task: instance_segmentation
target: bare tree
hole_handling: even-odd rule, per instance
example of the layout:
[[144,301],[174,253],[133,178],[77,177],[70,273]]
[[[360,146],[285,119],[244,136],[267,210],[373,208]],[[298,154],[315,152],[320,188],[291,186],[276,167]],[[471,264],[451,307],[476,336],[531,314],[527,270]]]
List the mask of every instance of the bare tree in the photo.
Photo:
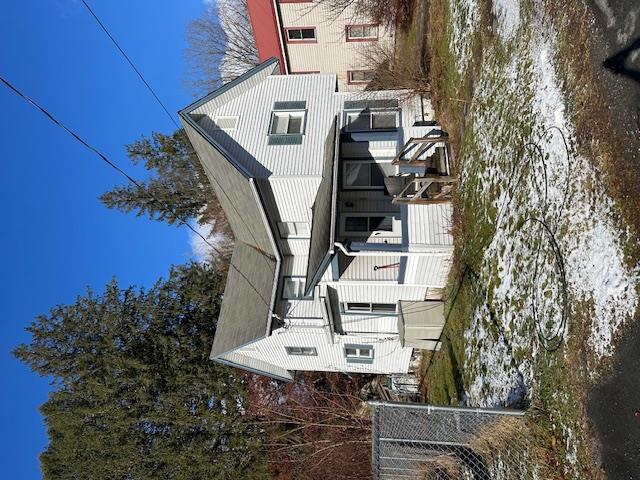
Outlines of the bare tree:
[[259,61],[251,24],[249,20],[246,0],[220,0],[215,4],[208,4],[200,17],[190,23],[187,28],[186,38],[188,46],[185,52],[189,67],[189,83],[195,94],[201,94],[215,89],[221,84],[232,80],[256,65]]
[[413,2],[413,0],[320,0],[319,4],[325,8],[333,19],[346,15],[355,19],[366,19],[386,27],[394,27],[406,22],[409,16]]
[[367,90],[386,90],[407,89],[414,92],[429,93],[431,89],[428,74],[428,62],[421,62],[417,52],[406,52],[398,49],[393,45],[373,45],[360,51],[361,62],[374,71],[373,79],[367,86]]
[[349,376],[326,372],[301,372],[292,383],[275,392],[270,387],[250,385],[250,405],[246,414],[265,432],[263,445],[271,473],[278,479],[310,480],[339,478],[365,480],[371,476],[371,427],[370,412],[359,396],[360,389],[370,376]]

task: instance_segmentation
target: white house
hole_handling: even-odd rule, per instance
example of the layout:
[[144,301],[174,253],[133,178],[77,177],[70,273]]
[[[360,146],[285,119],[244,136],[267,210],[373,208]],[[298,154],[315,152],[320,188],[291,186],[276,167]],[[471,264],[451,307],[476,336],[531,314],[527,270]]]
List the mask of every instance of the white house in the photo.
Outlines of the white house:
[[394,41],[393,29],[376,24],[369,18],[357,16],[352,5],[345,5],[344,9],[332,9],[327,2],[320,0],[247,0],[247,8],[260,61],[275,57],[280,60],[281,73],[288,74],[335,73],[339,90],[358,90],[364,88],[373,77],[367,49],[375,48],[387,49],[393,47]]
[[413,347],[434,348],[442,328],[442,302],[438,300],[447,277],[452,253],[451,220],[449,162],[442,132],[428,119],[432,113],[429,102],[406,92],[337,93],[335,75],[280,75],[277,60],[272,58],[179,112],[182,122],[227,216],[236,239],[211,357],[220,362],[289,381],[294,370],[388,373],[406,373]]

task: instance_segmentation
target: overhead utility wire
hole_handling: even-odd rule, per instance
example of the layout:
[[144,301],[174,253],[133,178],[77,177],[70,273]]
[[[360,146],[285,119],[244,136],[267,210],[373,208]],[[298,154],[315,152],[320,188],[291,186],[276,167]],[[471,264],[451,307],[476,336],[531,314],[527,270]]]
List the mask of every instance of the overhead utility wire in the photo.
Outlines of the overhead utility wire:
[[[177,129],[181,128],[169,111],[165,105],[158,96],[131,59],[121,47],[117,41],[97,15],[85,0],[81,0],[83,4],[101,28],[131,67],[135,72],[151,94],[165,112]],[[205,164],[201,165],[210,173],[209,178],[213,180],[218,186],[220,191],[224,194],[232,208],[234,209],[245,226],[256,245],[259,244],[253,234],[252,230],[245,222],[242,215],[237,212],[234,203]],[[264,302],[264,300],[257,290],[248,279],[246,279],[252,287],[260,296]],[[260,250],[263,256],[263,260],[267,261],[264,255],[271,256]],[[198,233],[199,236],[204,239],[204,237]],[[290,313],[298,306],[296,305]],[[271,304],[266,302],[268,307]],[[211,244],[205,240],[208,245]]]
[[[104,24],[97,15],[91,8],[85,0],[81,0],[84,5],[99,25],[141,80],[157,102],[165,112],[177,129],[181,129],[180,125],[175,121],[173,117],[159,97],[155,92],[131,59],[124,51],[114,37],[108,30]],[[210,178],[214,180],[214,181],[225,196],[230,204],[244,224],[256,245],[259,244],[258,243],[252,231],[243,219],[243,217],[237,210],[231,200],[212,173],[205,164],[202,164],[203,168],[210,174]],[[265,256],[265,252],[260,252],[264,254]]]
[[[38,110],[56,125],[64,130],[85,147],[95,153],[98,157],[123,176],[139,189],[144,192],[143,186],[137,181],[93,146],[64,124],[57,119],[36,101],[20,91],[4,78],[0,74],[0,81],[17,95]],[[222,257],[225,257],[220,250],[211,243],[199,232],[177,214],[168,204],[164,203],[151,193],[147,193],[151,199],[168,210],[180,224],[185,226],[200,238],[215,252]],[[247,282],[260,298],[267,306],[271,313],[270,303],[265,300],[261,294],[247,277],[230,260],[230,266],[234,268]]]
[[103,23],[85,0],[81,0],[82,3],[93,17],[101,28],[126,60],[155,99],[160,105],[176,128],[180,129],[180,127],[167,108],[141,73],[130,58],[111,34]]

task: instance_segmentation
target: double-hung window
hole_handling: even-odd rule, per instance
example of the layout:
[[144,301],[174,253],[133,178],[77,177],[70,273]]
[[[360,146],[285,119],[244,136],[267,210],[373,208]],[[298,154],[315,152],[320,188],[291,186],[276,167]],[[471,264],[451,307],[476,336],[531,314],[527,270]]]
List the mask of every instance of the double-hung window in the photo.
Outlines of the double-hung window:
[[288,277],[284,277],[283,289],[282,298],[286,300],[309,300],[313,298],[313,295],[307,296],[304,295],[305,287],[305,277],[298,277],[290,276]]
[[385,186],[384,181],[385,177],[395,174],[395,168],[390,161],[386,162],[377,162],[373,160],[343,160],[343,188],[351,190],[383,190]]
[[378,25],[372,24],[366,25],[346,25],[346,41],[373,41],[378,40]]
[[289,27],[285,29],[285,36],[287,43],[316,43],[316,31],[315,27]]
[[397,312],[397,307],[395,303],[381,303],[359,302],[344,302],[343,306],[344,310],[344,313],[359,313],[383,315],[395,315]]
[[345,124],[346,130],[351,132],[358,131],[387,130],[395,130],[398,126],[398,111],[372,111],[346,112],[345,117]]
[[372,345],[362,345],[348,344],[344,346],[344,352],[347,363],[372,363],[374,356],[374,350]]
[[291,346],[292,347],[287,346],[285,348],[287,355],[300,356],[317,356],[317,350],[315,347],[311,347]]

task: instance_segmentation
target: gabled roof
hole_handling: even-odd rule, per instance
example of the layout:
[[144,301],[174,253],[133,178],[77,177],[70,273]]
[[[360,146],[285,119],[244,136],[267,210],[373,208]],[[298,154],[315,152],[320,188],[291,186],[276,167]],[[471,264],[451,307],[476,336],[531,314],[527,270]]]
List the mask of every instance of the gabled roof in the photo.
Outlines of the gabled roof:
[[336,118],[325,143],[325,158],[322,181],[318,189],[312,210],[312,218],[310,246],[305,287],[305,295],[310,295],[329,265],[335,252],[334,248],[335,236],[336,213],[337,177],[338,173],[337,162],[339,150],[338,116]]
[[266,336],[270,333],[281,256],[266,216],[259,186],[243,167],[226,153],[197,122],[198,109],[209,101],[221,104],[243,93],[272,74],[277,67],[277,61],[273,59],[262,64],[179,112],[186,132],[197,154],[234,234],[235,246],[231,261],[220,315],[218,321],[211,357],[216,359],[233,350]]

